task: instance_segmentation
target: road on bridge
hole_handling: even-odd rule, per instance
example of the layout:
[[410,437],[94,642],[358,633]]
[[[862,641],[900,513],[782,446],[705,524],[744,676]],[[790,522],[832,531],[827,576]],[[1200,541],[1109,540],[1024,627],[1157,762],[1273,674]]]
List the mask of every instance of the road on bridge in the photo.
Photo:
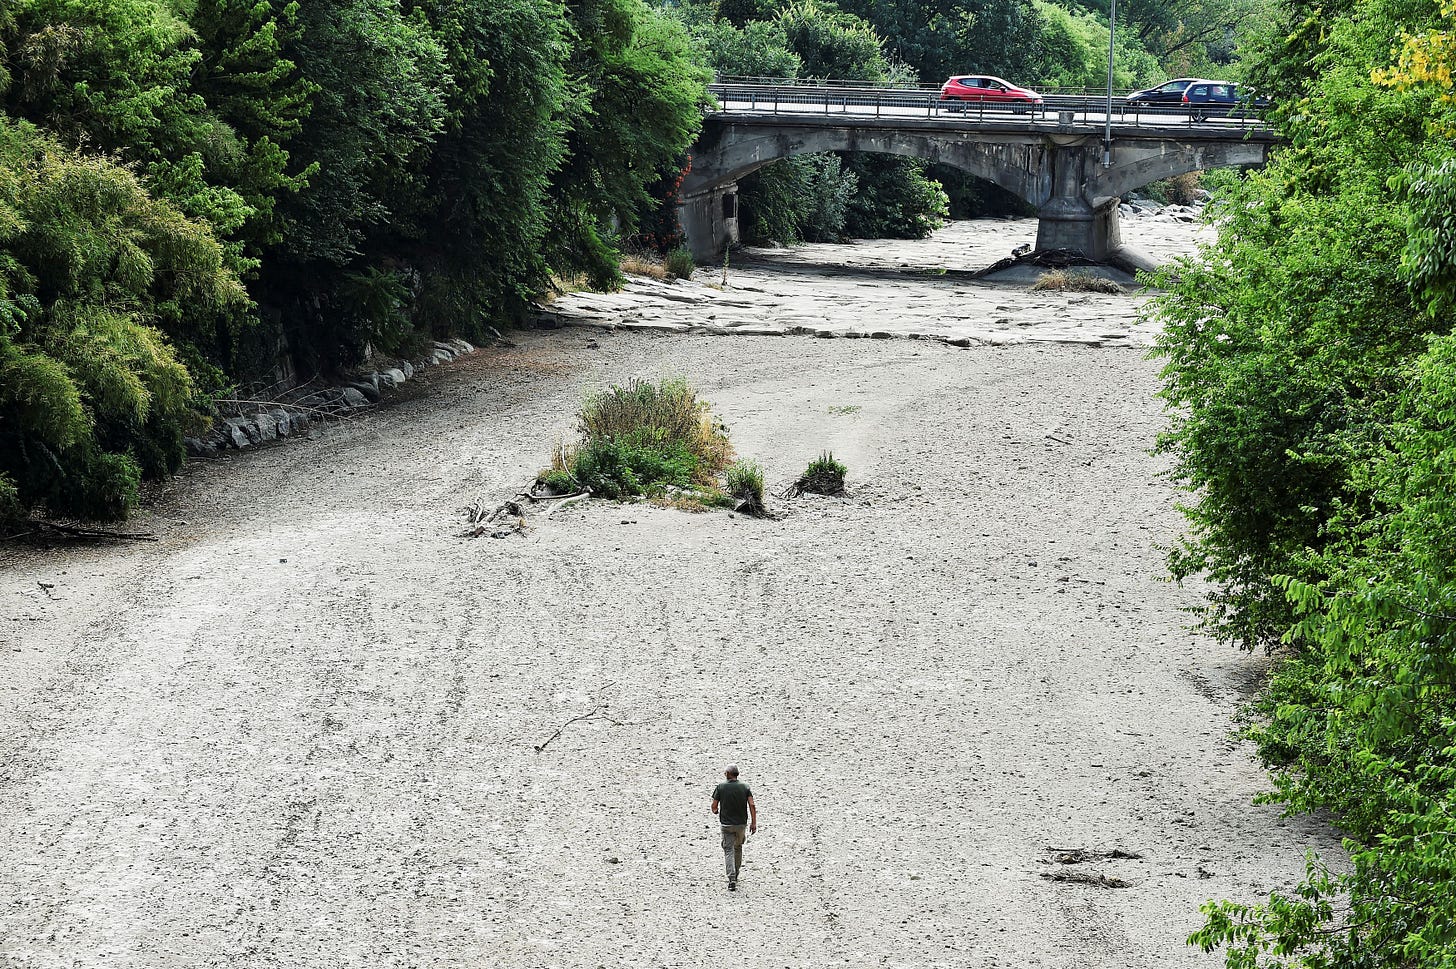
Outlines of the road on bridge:
[[[1108,117],[1106,99],[1088,96],[1048,96],[1044,105],[1020,107],[1005,104],[942,101],[932,91],[853,89],[799,85],[720,85],[710,88],[718,100],[718,114],[727,117],[746,114],[854,119],[859,118],[897,118],[910,122],[921,120],[938,124],[959,123],[970,129],[1012,125],[1022,130],[1029,125],[1054,131],[1070,126],[1078,130],[1102,129]],[[1264,123],[1257,112],[1237,112],[1230,116],[1209,115],[1210,107],[1173,105],[1164,107],[1128,108],[1116,97],[1111,117],[1114,128],[1212,127],[1220,130],[1264,128]]]

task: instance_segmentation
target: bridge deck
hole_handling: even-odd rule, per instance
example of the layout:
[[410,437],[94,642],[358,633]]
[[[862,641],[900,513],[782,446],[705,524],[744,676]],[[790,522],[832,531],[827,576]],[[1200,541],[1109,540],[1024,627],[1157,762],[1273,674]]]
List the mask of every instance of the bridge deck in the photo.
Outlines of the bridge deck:
[[[1106,130],[1102,118],[1080,117],[1064,123],[1055,117],[995,116],[962,118],[954,115],[920,116],[887,114],[879,115],[841,111],[823,112],[797,110],[765,111],[711,111],[706,118],[728,124],[771,127],[852,128],[871,130],[908,130],[926,134],[968,134],[1015,137],[1019,140],[1028,137],[1064,136],[1101,138]],[[1140,141],[1173,140],[1184,142],[1212,142],[1249,141],[1273,143],[1282,139],[1269,127],[1210,120],[1202,124],[1176,123],[1132,123],[1115,117],[1110,130],[1115,141]]]
[[[755,85],[721,84],[710,87],[719,102],[708,117],[731,122],[786,124],[791,122],[824,126],[847,125],[995,133],[1091,135],[1105,133],[1108,115],[1106,98],[1049,96],[1042,105],[944,102],[935,93],[916,90],[827,88],[804,85]],[[1204,140],[1225,140],[1261,132],[1260,140],[1277,138],[1257,112],[1240,105],[1227,115],[1209,114],[1212,106],[1169,105],[1134,109],[1114,100],[1111,118],[1114,135],[1123,138],[1169,138]]]

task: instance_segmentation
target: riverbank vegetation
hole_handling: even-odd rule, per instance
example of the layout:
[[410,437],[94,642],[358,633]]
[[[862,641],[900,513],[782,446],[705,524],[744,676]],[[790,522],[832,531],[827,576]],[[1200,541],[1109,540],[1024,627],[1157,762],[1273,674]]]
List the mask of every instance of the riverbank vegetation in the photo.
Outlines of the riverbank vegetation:
[[1290,139],[1266,169],[1224,187],[1219,239],[1205,254],[1162,275],[1166,396],[1176,421],[1161,445],[1176,461],[1175,477],[1188,491],[1189,535],[1170,557],[1175,576],[1212,578],[1206,627],[1224,641],[1277,653],[1276,673],[1251,715],[1250,736],[1276,775],[1272,797],[1294,811],[1328,812],[1346,833],[1350,862],[1312,858],[1307,879],[1292,892],[1210,903],[1197,945],[1227,948],[1229,966],[1438,967],[1456,961],[1456,551],[1452,467],[1456,465],[1456,227],[1456,91],[1456,5],[1402,0],[1348,0],[1332,8],[1294,0],[1254,44],[1249,76],[1276,97],[1278,122]]
[[28,510],[106,520],[123,517],[142,479],[177,469],[183,434],[207,421],[210,399],[249,381],[340,371],[373,351],[398,352],[450,332],[472,337],[519,319],[554,276],[583,278],[599,288],[616,283],[621,244],[659,216],[660,186],[681,173],[700,122],[709,74],[680,21],[639,0],[492,0],[321,0],[305,4],[276,0],[20,0],[0,10],[0,510],[10,517]]

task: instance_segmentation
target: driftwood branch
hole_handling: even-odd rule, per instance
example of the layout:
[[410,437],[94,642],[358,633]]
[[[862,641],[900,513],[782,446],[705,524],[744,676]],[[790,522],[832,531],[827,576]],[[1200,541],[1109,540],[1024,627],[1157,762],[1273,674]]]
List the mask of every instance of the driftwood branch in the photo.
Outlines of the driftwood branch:
[[561,509],[580,502],[591,496],[591,491],[588,489],[576,494],[562,497],[545,512],[541,515],[542,519],[549,518],[552,514]]
[[605,713],[607,703],[601,695],[615,683],[610,681],[599,689],[596,704],[587,712],[571,718],[564,722],[544,741],[533,749],[538,753],[543,752],[549,744],[562,735],[566,728],[575,723],[593,719],[603,719],[616,726],[624,725]]
[[155,542],[159,540],[153,533],[120,532],[65,525],[51,522],[37,521],[32,523],[36,528],[49,530],[66,536],[90,538],[102,538],[112,540],[141,541]]
[[[537,496],[530,487],[518,492],[511,498],[491,508],[484,504],[483,499],[477,499],[467,510],[469,529],[464,536],[475,538],[489,533],[494,538],[525,531],[527,524],[527,505],[543,502],[549,497],[559,499],[540,516],[544,520],[560,509],[590,497],[592,493],[588,488],[574,495],[560,496]],[[515,518],[510,526],[494,527],[508,518]]]

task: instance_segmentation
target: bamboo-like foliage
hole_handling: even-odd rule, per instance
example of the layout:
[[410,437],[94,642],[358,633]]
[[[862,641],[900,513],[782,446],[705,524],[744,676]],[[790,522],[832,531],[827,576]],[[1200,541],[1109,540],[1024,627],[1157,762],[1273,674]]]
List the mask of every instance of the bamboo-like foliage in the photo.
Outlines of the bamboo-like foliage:
[[38,506],[49,513],[106,520],[123,516],[135,497],[140,476],[174,471],[181,460],[181,434],[205,422],[190,375],[156,321],[214,313],[247,300],[239,280],[225,268],[223,248],[206,226],[187,219],[168,204],[149,196],[134,173],[106,159],[68,151],[30,125],[0,119],[0,430],[0,480],[7,513]]

